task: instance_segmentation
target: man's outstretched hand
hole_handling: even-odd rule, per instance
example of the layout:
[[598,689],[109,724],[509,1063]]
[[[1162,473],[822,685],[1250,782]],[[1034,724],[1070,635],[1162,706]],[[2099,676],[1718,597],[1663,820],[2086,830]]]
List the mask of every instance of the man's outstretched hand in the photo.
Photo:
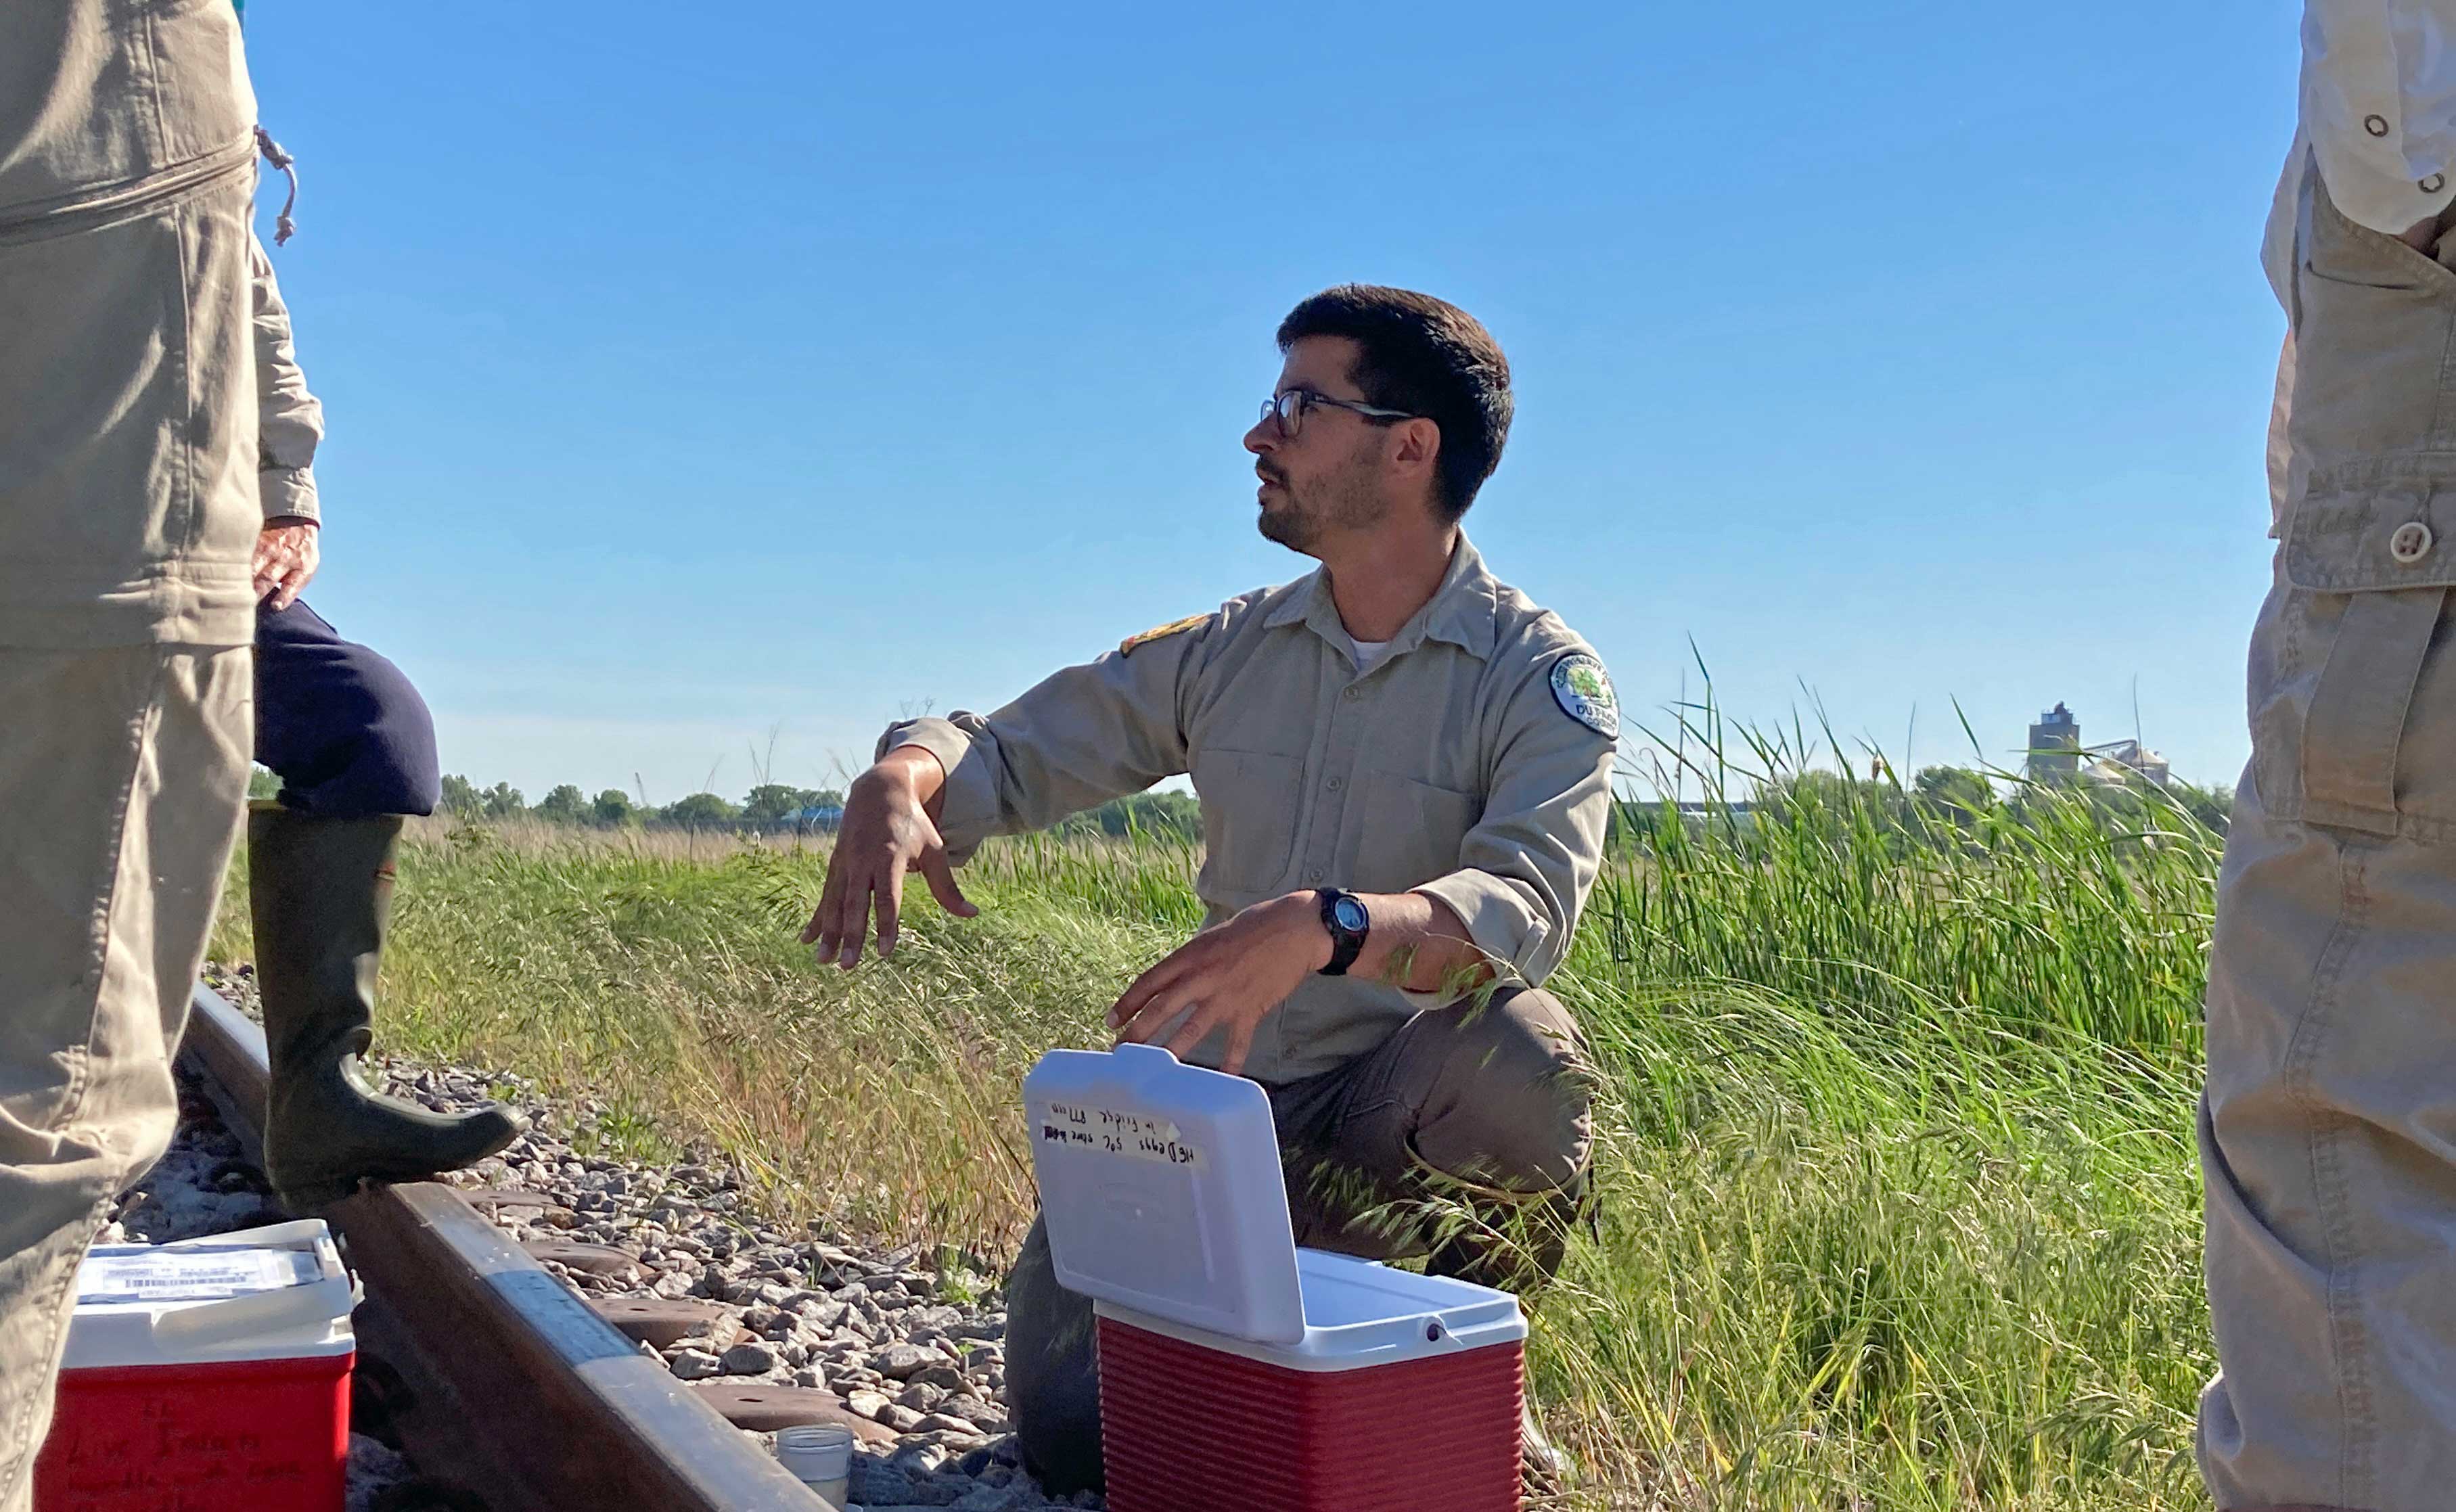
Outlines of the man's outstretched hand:
[[919,871],[938,904],[958,917],[973,917],[978,911],[958,889],[934,816],[942,806],[944,773],[935,757],[915,746],[898,747],[856,779],[849,788],[818,908],[799,937],[802,944],[815,944],[814,957],[850,971],[860,958],[875,907],[876,949],[882,958],[890,955],[896,943],[905,872]]
[[1213,1032],[1224,1027],[1230,1035],[1219,1071],[1235,1075],[1242,1070],[1259,1022],[1331,959],[1332,942],[1314,892],[1291,893],[1258,904],[1199,933],[1139,976],[1111,1010],[1108,1021],[1122,1040],[1149,1043],[1184,1014],[1164,1045],[1182,1061]]

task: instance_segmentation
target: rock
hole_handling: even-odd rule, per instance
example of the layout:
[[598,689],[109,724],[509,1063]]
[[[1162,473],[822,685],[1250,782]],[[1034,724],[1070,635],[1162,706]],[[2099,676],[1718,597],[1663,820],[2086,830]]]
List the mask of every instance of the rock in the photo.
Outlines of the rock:
[[898,1404],[925,1413],[936,1410],[949,1394],[943,1388],[925,1382],[913,1382],[894,1399]]
[[941,1412],[935,1412],[924,1415],[914,1426],[912,1431],[927,1433],[934,1432],[955,1434],[967,1439],[976,1439],[980,1437],[977,1427],[969,1420]]
[[721,1358],[720,1362],[725,1373],[739,1375],[761,1375],[776,1368],[777,1359],[775,1352],[765,1343],[744,1342],[727,1349]]
[[914,1499],[917,1488],[912,1478],[900,1468],[867,1454],[855,1453],[850,1460],[848,1488],[852,1499],[865,1507],[875,1508],[891,1505],[921,1505]]
[[347,1512],[368,1512],[384,1493],[396,1485],[412,1479],[415,1472],[409,1461],[397,1452],[375,1439],[353,1432],[349,1438],[347,1456]]
[[875,1420],[884,1423],[900,1433],[909,1433],[916,1430],[923,1420],[923,1414],[890,1401],[880,1410]]
[[946,1415],[962,1419],[976,1428],[993,1433],[1003,1431],[1007,1424],[1006,1415],[996,1406],[968,1396],[955,1396],[939,1404],[936,1410]]
[[978,1485],[961,1495],[949,1505],[951,1512],[1027,1512],[1044,1505],[1041,1496],[1031,1485],[1010,1485],[1003,1486]]
[[726,1373],[726,1368],[717,1356],[696,1348],[684,1348],[671,1357],[668,1367],[673,1375],[684,1380],[702,1379]]
[[931,1385],[950,1393],[961,1390],[966,1383],[963,1374],[957,1367],[945,1361],[943,1357],[935,1357],[935,1362],[921,1367],[903,1378],[913,1382]]
[[933,1351],[909,1344],[897,1343],[880,1351],[872,1361],[872,1367],[890,1379],[910,1380],[923,1371],[944,1365],[943,1358]]
[[858,1416],[875,1420],[884,1420],[882,1413],[894,1402],[878,1392],[855,1389],[847,1393],[844,1399],[849,1409]]

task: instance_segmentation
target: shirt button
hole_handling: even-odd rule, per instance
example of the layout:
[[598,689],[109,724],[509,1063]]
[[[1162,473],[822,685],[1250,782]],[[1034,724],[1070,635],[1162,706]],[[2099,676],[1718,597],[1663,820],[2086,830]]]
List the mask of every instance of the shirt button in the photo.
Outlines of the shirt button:
[[2434,542],[2434,536],[2428,525],[2421,521],[2409,521],[2396,528],[2389,542],[2389,553],[2398,563],[2411,565],[2428,554]]
[[1333,774],[1326,781],[1325,786],[1328,790],[1335,793],[1341,790],[1343,787],[1343,778]]
[[1324,872],[1320,868],[1311,868],[1306,873],[1306,879],[1308,883],[1319,884],[1323,880]]
[[2446,187],[2446,179],[2444,173],[2434,173],[2419,181],[2418,187],[2423,193],[2434,194],[2439,193]]
[[2365,131],[2374,137],[2384,137],[2388,133],[2388,123],[2382,115],[2375,113],[2365,116],[2363,123]]
[[1357,701],[1361,696],[1361,691],[1357,687],[1351,686],[1344,689],[1341,696],[1343,700],[1351,703]]

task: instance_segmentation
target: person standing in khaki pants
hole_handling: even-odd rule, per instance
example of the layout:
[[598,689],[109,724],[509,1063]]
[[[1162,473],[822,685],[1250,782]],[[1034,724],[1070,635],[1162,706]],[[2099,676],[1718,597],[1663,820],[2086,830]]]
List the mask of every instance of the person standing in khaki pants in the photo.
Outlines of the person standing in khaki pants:
[[249,255],[255,111],[233,8],[216,0],[11,0],[0,9],[0,1512],[30,1505],[31,1460],[47,1430],[75,1269],[108,1201],[167,1147],[176,1110],[169,1066],[242,811],[250,756],[250,645],[260,573]]
[[2221,877],[2208,994],[2208,1077],[2200,1114],[2209,1298],[2221,1369],[2200,1406],[2200,1462],[2220,1507],[2425,1512],[2456,1502],[2456,0],[2308,0],[2300,126],[2271,219],[2268,266],[2290,322],[2270,446],[2278,566],[2249,654],[2252,758],[2241,787]]

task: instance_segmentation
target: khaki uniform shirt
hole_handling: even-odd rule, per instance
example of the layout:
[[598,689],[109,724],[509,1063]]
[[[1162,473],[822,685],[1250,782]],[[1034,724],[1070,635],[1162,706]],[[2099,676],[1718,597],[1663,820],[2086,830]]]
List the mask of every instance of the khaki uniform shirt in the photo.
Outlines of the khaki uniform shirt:
[[[1328,885],[1367,892],[1422,891],[1450,906],[1504,977],[1538,983],[1561,962],[1601,862],[1617,719],[1592,650],[1556,616],[1492,577],[1463,536],[1443,583],[1367,671],[1358,672],[1324,574],[1248,594],[1089,664],[1061,670],[993,714],[911,720],[890,727],[878,750],[914,744],[931,751],[948,771],[940,829],[959,864],[989,835],[1032,830],[1176,774],[1190,773],[1201,799],[1207,853],[1197,885],[1212,925],[1266,897]],[[1362,977],[1312,977],[1258,1029],[1245,1074],[1274,1084],[1323,1072],[1374,1048],[1415,1012],[1445,1001]],[[1216,1032],[1191,1058],[1216,1066],[1227,1041]]]
[[249,235],[256,108],[231,5],[154,0],[8,0],[0,6],[0,645],[74,648],[160,643],[238,646],[254,639],[250,557],[262,520],[256,474],[257,419],[251,343]]
[[297,358],[291,320],[269,257],[258,239],[250,237],[256,391],[258,402],[257,477],[262,518],[320,521],[318,498],[312,464],[324,432],[321,404],[309,389]]

